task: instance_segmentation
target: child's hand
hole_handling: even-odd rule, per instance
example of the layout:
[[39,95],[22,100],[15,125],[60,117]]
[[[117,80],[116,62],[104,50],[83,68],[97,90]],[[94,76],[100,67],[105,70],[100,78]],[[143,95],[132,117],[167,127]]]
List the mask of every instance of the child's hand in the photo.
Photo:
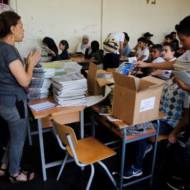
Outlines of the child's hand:
[[136,67],[143,68],[149,67],[147,66],[150,64],[142,61],[138,61],[136,65]]
[[28,56],[27,58],[27,62],[28,64],[33,66],[37,65],[37,64],[40,60],[41,59],[41,55],[40,51],[34,50],[36,51],[31,51]]

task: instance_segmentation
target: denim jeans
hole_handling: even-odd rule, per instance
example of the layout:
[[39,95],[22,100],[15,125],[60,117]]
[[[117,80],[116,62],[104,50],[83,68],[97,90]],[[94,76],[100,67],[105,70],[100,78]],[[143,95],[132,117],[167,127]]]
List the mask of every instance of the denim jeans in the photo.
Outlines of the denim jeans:
[[23,150],[23,148],[26,136],[28,118],[27,107],[26,101],[20,101],[12,107],[7,106],[3,105],[0,105],[0,115],[8,124],[9,131],[10,137],[7,148],[4,155],[2,159],[2,163],[9,165],[9,171],[10,175],[13,175],[19,172],[20,168],[20,164]]
[[[148,145],[149,144],[147,140],[145,138],[144,140],[138,141],[134,143],[134,157],[133,164],[136,169],[142,169],[143,161],[145,152]],[[166,123],[162,121],[160,121],[160,126],[159,135],[169,135],[173,129],[171,126]]]

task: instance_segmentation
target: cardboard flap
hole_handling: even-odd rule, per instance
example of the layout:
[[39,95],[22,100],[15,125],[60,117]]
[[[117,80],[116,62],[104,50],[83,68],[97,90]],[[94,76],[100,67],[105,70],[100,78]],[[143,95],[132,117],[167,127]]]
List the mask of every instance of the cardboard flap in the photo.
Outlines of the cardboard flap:
[[116,85],[117,83],[120,86],[122,86],[126,88],[127,87],[129,89],[133,90],[137,90],[139,89],[140,81],[138,78],[132,76],[128,76],[115,72],[113,73],[113,77]]
[[153,83],[157,85],[162,85],[166,82],[163,80],[159,79],[155,77],[149,76],[145,77],[141,78],[143,79],[141,80],[146,81]]

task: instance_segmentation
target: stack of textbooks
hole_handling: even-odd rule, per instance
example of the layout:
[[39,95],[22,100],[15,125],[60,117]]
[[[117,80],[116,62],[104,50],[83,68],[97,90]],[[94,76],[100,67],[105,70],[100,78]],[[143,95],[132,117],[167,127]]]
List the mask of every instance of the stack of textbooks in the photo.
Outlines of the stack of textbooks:
[[71,74],[66,74],[62,76],[52,78],[53,86],[53,90],[54,100],[59,104],[62,106],[73,106],[86,105],[86,98],[87,84],[87,80],[79,73],[69,73]]
[[52,69],[46,69],[39,65],[37,66],[39,67],[34,68],[32,80],[28,90],[28,99],[36,99],[47,98],[49,94],[49,88],[51,84],[50,78],[52,78],[55,74],[54,70]]

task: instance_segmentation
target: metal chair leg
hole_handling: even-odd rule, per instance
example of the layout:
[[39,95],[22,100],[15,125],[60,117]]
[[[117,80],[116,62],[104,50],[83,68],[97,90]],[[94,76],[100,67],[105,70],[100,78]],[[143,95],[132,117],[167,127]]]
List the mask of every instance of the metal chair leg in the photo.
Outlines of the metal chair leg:
[[65,165],[68,158],[68,153],[66,153],[64,160],[60,169],[56,180],[58,181],[60,177]]
[[89,190],[94,176],[94,172],[95,173],[93,164],[89,165],[91,166],[91,172],[90,177],[88,183],[86,187],[86,190]]
[[114,179],[106,165],[102,162],[100,161],[98,161],[98,162],[106,172],[114,186],[117,187],[117,185],[115,179]]

